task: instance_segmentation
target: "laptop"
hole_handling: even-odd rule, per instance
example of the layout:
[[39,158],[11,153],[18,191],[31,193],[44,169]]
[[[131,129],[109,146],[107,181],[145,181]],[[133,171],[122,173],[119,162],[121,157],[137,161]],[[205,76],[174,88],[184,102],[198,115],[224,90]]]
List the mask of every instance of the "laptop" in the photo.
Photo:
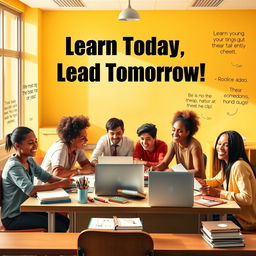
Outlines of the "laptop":
[[101,164],[133,164],[133,157],[131,156],[99,156],[98,159],[98,163]]
[[149,172],[149,205],[152,206],[178,207],[192,207],[194,198],[193,192],[194,186],[194,177],[193,173],[189,172],[183,172],[157,171]]
[[117,189],[122,189],[138,191],[142,193],[144,192],[144,164],[97,164],[95,167],[95,194],[100,195],[117,195]]
[[[200,190],[202,186],[196,179],[195,177],[194,179],[194,196],[201,195],[201,191]],[[186,168],[185,170],[185,168],[181,163],[179,164],[178,164],[174,166],[171,167],[174,172],[188,172]]]

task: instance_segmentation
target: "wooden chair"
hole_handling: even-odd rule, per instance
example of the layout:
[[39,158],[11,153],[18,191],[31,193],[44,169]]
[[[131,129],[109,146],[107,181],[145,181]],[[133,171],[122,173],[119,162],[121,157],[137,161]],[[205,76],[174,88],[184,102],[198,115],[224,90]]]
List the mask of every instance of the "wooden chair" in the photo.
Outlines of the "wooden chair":
[[[37,228],[27,229],[11,230],[5,229],[4,226],[0,225],[0,232],[45,232],[48,230],[44,228]],[[0,208],[2,205],[3,194],[2,177],[2,170],[0,170]]]
[[153,241],[151,237],[148,233],[141,231],[123,231],[101,230],[97,230],[90,229],[81,232],[78,238],[78,256],[141,256],[153,256]]

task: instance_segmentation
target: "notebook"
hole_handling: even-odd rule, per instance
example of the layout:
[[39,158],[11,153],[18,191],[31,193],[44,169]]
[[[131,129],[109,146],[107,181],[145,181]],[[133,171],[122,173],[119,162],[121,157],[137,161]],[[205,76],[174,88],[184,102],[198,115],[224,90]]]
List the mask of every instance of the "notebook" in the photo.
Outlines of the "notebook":
[[68,193],[62,188],[56,188],[58,189],[47,191],[43,191],[37,192],[37,197],[40,202],[40,204],[45,204],[58,203],[71,202],[71,200]]
[[144,193],[144,164],[97,164],[95,167],[95,193],[98,195],[118,195],[117,190],[120,189],[134,190]]
[[133,164],[133,157],[131,156],[99,156],[98,159],[98,163],[101,164]]
[[152,172],[149,172],[149,206],[156,206],[179,207],[192,207],[194,198],[193,194],[194,184],[194,177],[193,173],[189,172],[177,172],[163,171],[161,172],[156,171]]

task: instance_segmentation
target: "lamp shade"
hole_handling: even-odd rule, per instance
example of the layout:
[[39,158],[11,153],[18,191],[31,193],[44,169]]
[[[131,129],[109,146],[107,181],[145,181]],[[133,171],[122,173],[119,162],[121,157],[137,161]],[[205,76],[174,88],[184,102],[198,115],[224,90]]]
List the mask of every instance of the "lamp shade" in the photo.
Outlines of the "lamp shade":
[[135,21],[140,20],[140,16],[139,15],[135,9],[131,8],[130,4],[130,0],[129,0],[129,4],[127,8],[120,13],[118,18],[119,20],[128,21]]

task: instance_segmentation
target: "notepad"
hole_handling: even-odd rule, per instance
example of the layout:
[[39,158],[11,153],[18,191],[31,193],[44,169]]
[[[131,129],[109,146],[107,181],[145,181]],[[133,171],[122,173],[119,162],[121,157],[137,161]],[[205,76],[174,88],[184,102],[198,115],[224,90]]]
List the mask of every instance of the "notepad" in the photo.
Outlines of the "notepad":
[[56,203],[70,202],[71,200],[69,195],[64,189],[60,188],[57,189],[48,191],[45,191],[37,192],[37,197],[41,204],[45,204]]
[[210,196],[196,196],[194,199],[194,201],[195,203],[209,207],[218,205],[226,203],[226,202],[218,198]]

